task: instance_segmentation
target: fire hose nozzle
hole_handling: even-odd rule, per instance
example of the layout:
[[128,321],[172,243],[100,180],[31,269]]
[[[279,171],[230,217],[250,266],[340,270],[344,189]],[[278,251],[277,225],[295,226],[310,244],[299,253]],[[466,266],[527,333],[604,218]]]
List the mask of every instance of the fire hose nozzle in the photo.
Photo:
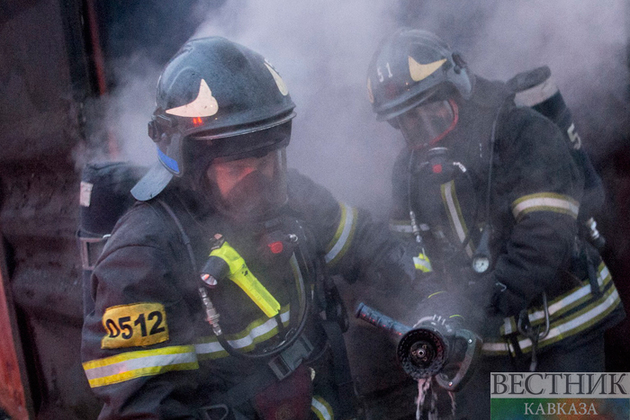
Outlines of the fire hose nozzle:
[[441,317],[431,317],[411,328],[382,314],[378,311],[360,302],[357,308],[356,316],[401,338],[397,346],[397,354],[399,362],[405,372],[415,380],[424,379],[435,377],[436,381],[441,387],[450,391],[457,391],[461,389],[473,374],[477,359],[481,353],[482,341],[476,334],[469,330],[452,326],[444,322],[435,322]]

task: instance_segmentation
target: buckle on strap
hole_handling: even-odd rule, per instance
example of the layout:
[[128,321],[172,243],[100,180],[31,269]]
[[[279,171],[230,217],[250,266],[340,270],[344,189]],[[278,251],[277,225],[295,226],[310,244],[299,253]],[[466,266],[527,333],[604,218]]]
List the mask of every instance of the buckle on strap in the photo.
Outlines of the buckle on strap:
[[291,346],[269,361],[268,365],[279,381],[288,376],[299,367],[304,360],[311,354],[314,348],[312,344],[303,333]]

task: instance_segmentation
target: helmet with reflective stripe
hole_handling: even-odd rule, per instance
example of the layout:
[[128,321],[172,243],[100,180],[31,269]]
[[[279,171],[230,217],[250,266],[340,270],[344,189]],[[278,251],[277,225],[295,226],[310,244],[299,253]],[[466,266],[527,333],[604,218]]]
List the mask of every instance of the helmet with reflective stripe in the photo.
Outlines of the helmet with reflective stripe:
[[404,28],[397,31],[383,40],[375,53],[369,66],[367,85],[369,98],[378,120],[390,120],[427,101],[435,99],[436,94],[447,95],[454,90],[467,100],[472,93],[473,77],[459,54],[452,51],[448,45],[434,34],[421,30]]
[[[157,145],[159,162],[131,191],[137,200],[147,200],[156,196],[163,190],[173,177],[189,176],[194,166],[190,160],[199,158],[186,150],[188,142],[203,142],[207,164],[213,158],[254,152],[259,148],[270,148],[269,142],[282,142],[284,146],[289,142],[286,135],[271,135],[251,136],[252,133],[262,132],[288,123],[296,114],[292,111],[295,107],[284,82],[278,73],[264,57],[248,48],[220,37],[207,37],[187,42],[168,63],[160,76],[157,87],[156,108],[148,127],[149,135]],[[290,134],[290,128],[281,132]]]

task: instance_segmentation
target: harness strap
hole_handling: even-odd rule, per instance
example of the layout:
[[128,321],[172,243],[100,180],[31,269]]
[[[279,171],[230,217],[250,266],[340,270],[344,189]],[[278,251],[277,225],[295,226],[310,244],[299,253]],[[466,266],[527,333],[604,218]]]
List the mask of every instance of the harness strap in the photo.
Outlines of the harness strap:
[[334,378],[339,398],[339,403],[340,411],[339,416],[335,415],[335,418],[343,419],[356,418],[356,409],[354,405],[355,397],[354,383],[351,375],[349,362],[342,331],[340,325],[334,321],[323,321],[322,325],[330,344],[333,358]]
[[175,213],[171,207],[164,201],[160,199],[157,199],[157,202],[163,207],[166,212],[171,218],[176,226],[181,236],[181,238],[185,246],[190,259],[191,264],[193,269],[197,271],[197,264],[195,256],[192,247],[191,241],[186,233],[184,228],[180,220]]
[[[305,334],[301,334],[294,343],[274,357],[265,365],[225,392],[217,396],[217,401],[223,401],[231,407],[237,407],[252,399],[259,393],[276,382],[284,379],[296,370],[313,352],[315,347]],[[322,326],[332,350],[334,370],[334,378],[337,386],[341,411],[339,418],[354,418],[356,410],[353,404],[354,398],[354,385],[350,371],[350,367],[342,331],[338,321],[322,321]],[[197,265],[190,240],[176,214],[168,204],[161,200],[156,200],[171,218],[179,231],[188,252],[192,266],[196,269]],[[232,410],[236,416],[240,415],[237,410]]]
[[276,382],[288,377],[293,372],[310,356],[314,349],[312,343],[303,335],[298,338],[294,344],[269,361],[254,373],[248,376],[236,385],[232,387],[223,394],[219,394],[217,400],[224,401],[231,407],[237,407],[245,403],[253,398],[259,393]]

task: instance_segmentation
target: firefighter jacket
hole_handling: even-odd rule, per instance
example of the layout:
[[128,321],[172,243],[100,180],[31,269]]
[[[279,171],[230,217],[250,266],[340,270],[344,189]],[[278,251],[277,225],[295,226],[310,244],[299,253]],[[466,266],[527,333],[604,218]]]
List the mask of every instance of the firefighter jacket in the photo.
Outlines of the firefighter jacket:
[[[321,314],[327,310],[330,276],[324,275],[325,269],[352,282],[357,279],[384,284],[389,289],[413,280],[415,270],[412,256],[401,242],[392,237],[386,225],[373,224],[366,213],[336,201],[328,191],[292,170],[288,174],[289,201],[278,218],[257,226],[236,226],[171,186],[155,200],[135,204],[118,222],[97,263],[88,286],[93,308],[85,317],[82,339],[83,366],[91,388],[104,403],[99,419],[149,418],[154,419],[198,419],[205,411],[212,418],[223,418],[227,406],[235,418],[272,418],[303,419],[298,407],[306,407],[308,418],[346,418],[337,410],[345,401],[339,401],[339,371],[334,353],[343,352],[328,332],[330,321],[323,321]],[[201,282],[198,270],[208,258],[218,233],[243,259],[248,271],[271,296],[278,306],[267,314],[249,289],[229,279],[220,279],[213,289],[205,288],[218,314],[222,336],[236,354],[228,353],[207,322],[207,313],[199,293]],[[242,358],[239,353],[258,355],[297,335],[289,349],[271,358]],[[177,217],[177,223],[164,210],[158,199],[165,203]]]
[[[484,320],[484,326],[491,330],[485,333],[484,352],[491,354],[507,354],[507,350],[529,352],[533,346],[530,339],[518,333],[516,316],[528,309],[530,326],[545,326],[546,311],[550,321],[549,333],[538,345],[540,349],[578,334],[610,326],[623,318],[623,308],[609,272],[594,248],[578,237],[577,218],[583,186],[582,177],[557,126],[530,108],[516,107],[504,84],[477,78],[471,100],[460,102],[457,126],[436,146],[445,148],[433,152],[404,150],[396,162],[393,174],[394,204],[390,228],[407,236],[413,231],[409,215],[410,206],[416,214],[418,228],[424,240],[429,260],[425,260],[425,271],[431,270],[451,286],[467,289],[475,302],[487,301],[490,312],[498,315],[495,323]],[[490,267],[483,275],[476,274],[471,267],[485,229],[489,235]],[[543,307],[543,295],[547,298],[547,312]]]

